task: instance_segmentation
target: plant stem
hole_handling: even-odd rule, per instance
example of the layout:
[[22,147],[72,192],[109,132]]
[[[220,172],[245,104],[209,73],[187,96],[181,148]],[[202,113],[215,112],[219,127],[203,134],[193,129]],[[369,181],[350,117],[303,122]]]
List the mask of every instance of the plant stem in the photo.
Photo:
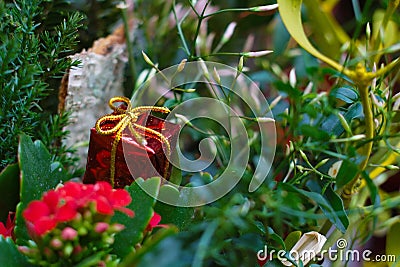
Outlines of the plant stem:
[[176,8],[176,1],[173,2],[173,7],[172,9],[176,23],[176,26],[178,31],[178,35],[181,40],[184,50],[189,57],[191,55],[190,50],[188,46],[182,30],[181,25],[182,20],[187,16],[184,16],[181,21],[179,21],[177,16],[175,6]]
[[[363,109],[365,120],[365,126],[366,130],[365,134],[366,136],[366,140],[370,140],[374,138],[374,122],[371,101],[369,97],[368,84],[366,83],[361,83],[359,87],[359,91]],[[346,208],[349,206],[352,196],[357,190],[357,185],[359,181],[359,176],[357,176],[344,187],[342,194],[342,198],[344,202],[344,207]],[[362,162],[360,163],[359,168],[362,172],[366,167],[368,163],[372,150],[373,142],[368,142],[362,147],[361,154],[364,158]]]
[[198,36],[200,32],[201,23],[205,17],[204,15],[208,5],[209,5],[210,1],[211,0],[208,0],[205,5],[200,15],[199,17],[198,15],[198,22],[195,34],[193,39],[192,48],[192,53],[190,57],[191,59],[196,57],[196,43]]

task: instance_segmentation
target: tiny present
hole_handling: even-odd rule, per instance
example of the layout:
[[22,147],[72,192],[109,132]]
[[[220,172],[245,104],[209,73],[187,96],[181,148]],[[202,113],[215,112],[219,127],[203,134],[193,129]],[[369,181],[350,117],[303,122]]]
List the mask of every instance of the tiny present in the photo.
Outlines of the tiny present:
[[[141,177],[145,179],[150,177],[159,176],[169,179],[172,166],[168,160],[172,155],[179,134],[180,126],[148,114],[152,111],[168,113],[168,109],[164,107],[143,106],[132,108],[129,98],[123,97],[115,97],[110,100],[109,105],[114,111],[113,113],[102,117],[96,122],[96,126],[91,130],[88,155],[86,169],[83,180],[84,183],[94,183],[98,181],[107,181],[111,183],[114,188],[121,188],[132,183],[135,178]],[[118,107],[113,104],[122,103]]]

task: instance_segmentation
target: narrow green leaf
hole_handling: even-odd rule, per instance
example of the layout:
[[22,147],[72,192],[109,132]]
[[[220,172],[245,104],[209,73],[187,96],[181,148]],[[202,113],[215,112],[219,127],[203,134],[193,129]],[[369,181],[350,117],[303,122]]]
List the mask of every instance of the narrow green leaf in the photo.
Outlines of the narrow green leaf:
[[5,222],[7,218],[9,211],[15,211],[16,206],[19,201],[19,167],[17,163],[16,164],[8,165],[0,174],[0,194],[2,197],[0,200],[0,221]]
[[61,182],[65,181],[67,176],[65,171],[59,163],[52,163],[51,156],[43,144],[39,140],[33,143],[29,136],[23,134],[20,137],[20,141],[18,150],[19,158],[19,167],[21,171],[21,178],[20,201],[17,207],[15,232],[17,237],[17,243],[22,245],[29,239],[22,213],[29,203],[34,200],[40,199],[44,192],[54,188]]
[[17,247],[10,237],[5,239],[4,238],[4,237],[0,235],[0,262],[2,267],[28,267],[33,266],[28,262],[27,258],[18,251]]
[[337,225],[338,229],[344,228],[346,230],[349,225],[349,219],[344,209],[343,201],[342,200],[338,194],[329,186],[324,190],[323,189],[323,185],[321,181],[311,180],[307,183],[307,187],[313,192],[321,194],[326,200],[336,213],[337,219],[341,222],[339,223],[341,224]]
[[378,188],[373,182],[371,178],[364,172],[362,172],[362,175],[367,185],[370,192],[370,196],[372,204],[376,207],[379,207],[380,205],[380,197],[379,193]]
[[[338,204],[337,200],[333,200],[334,208],[331,203],[322,195],[320,193],[307,191],[297,188],[289,184],[285,183],[281,185],[287,190],[297,192],[302,195],[317,203],[325,215],[340,231],[344,233],[347,228],[349,223],[346,215],[342,207],[341,211]],[[331,195],[331,200],[335,198],[335,197]],[[343,207],[343,203],[341,206]]]
[[115,236],[115,241],[113,245],[113,253],[122,258],[124,257],[133,251],[133,246],[141,241],[143,237],[143,233],[149,222],[153,214],[153,207],[156,201],[156,200],[145,192],[143,188],[152,195],[157,195],[160,184],[160,177],[154,177],[146,180],[138,179],[128,187],[126,189],[132,197],[132,202],[127,207],[135,212],[133,219],[123,213],[118,213],[112,218],[112,222],[122,223],[126,228]]

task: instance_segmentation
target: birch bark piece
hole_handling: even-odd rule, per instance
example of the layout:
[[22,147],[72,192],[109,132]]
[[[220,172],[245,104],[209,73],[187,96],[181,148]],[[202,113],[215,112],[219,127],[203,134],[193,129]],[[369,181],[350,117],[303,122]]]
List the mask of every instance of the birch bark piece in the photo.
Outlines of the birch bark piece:
[[107,102],[112,96],[123,96],[123,80],[124,68],[127,62],[126,48],[124,34],[124,28],[121,26],[115,30],[113,34],[95,41],[93,47],[86,51],[73,55],[71,60],[78,60],[81,62],[78,67],[71,68],[68,73],[64,76],[59,95],[59,112],[71,112],[70,123],[66,128],[70,133],[65,140],[66,145],[77,148],[77,155],[80,159],[77,167],[84,168],[86,164],[89,138],[90,134],[90,128],[94,127],[95,123],[98,118],[111,112]]

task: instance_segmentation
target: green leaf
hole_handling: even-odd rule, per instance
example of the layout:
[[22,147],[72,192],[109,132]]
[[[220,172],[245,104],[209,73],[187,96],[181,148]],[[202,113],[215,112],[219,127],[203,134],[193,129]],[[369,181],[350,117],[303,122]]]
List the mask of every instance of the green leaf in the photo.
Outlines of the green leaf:
[[[343,233],[343,229],[347,229],[349,225],[349,219],[344,209],[343,201],[342,200],[338,194],[333,190],[331,186],[326,187],[325,191],[324,189],[323,191],[323,185],[321,181],[310,180],[307,184],[308,188],[312,191],[316,193],[318,193],[322,195],[335,212],[335,218],[336,224],[335,222],[336,227],[342,231]],[[320,208],[324,211],[322,207]],[[338,219],[339,221],[336,220]]]
[[311,137],[314,141],[326,141],[330,139],[330,138],[329,134],[324,131],[323,131],[317,127],[305,124],[304,124],[300,126],[300,128],[301,134],[307,137]]
[[279,12],[283,22],[291,36],[296,40],[298,44],[311,54],[321,60],[330,65],[334,68],[340,71],[344,68],[338,63],[324,55],[315,48],[310,42],[305,33],[302,25],[301,14],[301,10],[302,0],[278,0]]
[[386,236],[386,255],[396,255],[396,259],[397,263],[398,264],[394,266],[399,266],[400,256],[400,243],[398,238],[398,234],[400,231],[400,221],[391,226]]
[[283,239],[277,234],[275,232],[271,227],[267,227],[268,233],[268,237],[275,241],[280,245],[282,246],[282,249],[286,250],[285,243]]
[[11,238],[9,238],[4,239],[4,237],[0,235],[0,262],[2,267],[26,267],[33,266],[28,262],[27,258],[18,251],[17,247]]
[[340,88],[335,88],[331,90],[330,95],[347,103],[353,103],[358,99],[358,95],[357,92],[350,87],[338,87]]
[[[190,207],[180,207],[174,206],[160,202],[157,202],[155,206],[155,211],[161,215],[161,224],[172,224],[178,227],[180,231],[186,230],[192,221],[192,217],[194,213],[194,209]],[[177,200],[179,196],[179,191],[174,187],[167,185],[165,185],[160,187],[160,196],[166,196],[170,199],[169,203],[173,203],[175,199]]]
[[143,233],[149,222],[153,214],[153,207],[156,201],[156,200],[147,193],[148,192],[152,195],[157,195],[160,184],[160,177],[154,177],[149,179],[144,180],[140,178],[135,180],[130,186],[125,188],[128,191],[132,198],[132,202],[127,207],[135,212],[134,218],[132,218],[123,213],[118,212],[113,216],[112,221],[120,223],[124,225],[125,229],[116,235],[113,247],[113,253],[122,258],[124,257],[133,251],[133,246],[141,241],[143,237]]
[[357,176],[359,171],[358,166],[354,161],[347,160],[343,160],[342,164],[336,177],[336,189],[340,189],[345,185],[352,180]]
[[[344,129],[340,122],[339,118],[335,115],[331,115],[325,120],[321,126],[323,130],[332,134],[336,136],[340,136],[344,131]],[[357,103],[353,103],[343,115],[347,122],[351,122],[354,119],[363,118],[363,111],[362,104],[359,102],[355,102]]]
[[61,182],[65,181],[67,176],[65,171],[59,163],[52,163],[51,156],[43,144],[39,140],[33,143],[29,136],[23,134],[20,137],[19,150],[19,167],[21,171],[21,181],[20,202],[17,207],[15,232],[17,237],[17,243],[22,245],[30,239],[26,229],[25,222],[22,216],[23,211],[31,201],[40,199],[43,193],[56,187]]
[[0,194],[2,197],[0,201],[0,221],[5,222],[7,218],[9,211],[15,211],[16,206],[19,201],[19,167],[17,163],[13,164],[7,166],[0,174]]
[[[319,193],[315,192],[306,191],[295,187],[289,184],[285,183],[281,186],[287,189],[285,190],[296,192],[316,202],[326,216],[340,231],[344,233],[348,226],[349,222],[346,214],[343,208],[343,203],[340,204],[341,200],[339,196],[332,194],[333,191],[327,195],[327,198]],[[327,188],[326,192],[329,190]],[[333,201],[331,202],[328,201]]]

